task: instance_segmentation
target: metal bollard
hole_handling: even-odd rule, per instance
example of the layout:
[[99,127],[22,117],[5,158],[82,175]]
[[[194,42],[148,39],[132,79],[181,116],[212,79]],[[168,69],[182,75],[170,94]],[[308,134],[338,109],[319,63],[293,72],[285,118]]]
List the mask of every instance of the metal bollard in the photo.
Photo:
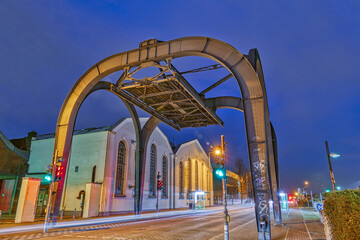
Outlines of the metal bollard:
[[0,222],[2,219],[2,210],[0,210]]
[[73,220],[75,220],[76,216],[76,207],[74,210],[73,216]]
[[60,220],[63,220],[64,210],[63,208],[61,211],[60,218]]

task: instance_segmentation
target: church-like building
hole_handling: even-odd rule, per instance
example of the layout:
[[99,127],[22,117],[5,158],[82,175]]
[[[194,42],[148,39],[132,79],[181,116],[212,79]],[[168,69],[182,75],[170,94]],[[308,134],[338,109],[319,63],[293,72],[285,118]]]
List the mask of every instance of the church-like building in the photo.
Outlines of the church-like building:
[[[96,209],[90,209],[98,215],[108,215],[133,211],[134,207],[135,165],[136,137],[133,123],[131,118],[124,118],[112,126],[85,129],[74,131],[71,151],[65,182],[65,190],[63,194],[61,207],[67,215],[75,210],[84,216],[93,216],[88,211],[86,199],[90,197],[88,185],[92,183],[97,186],[98,190]],[[182,144],[174,148],[161,130],[157,127],[153,132],[146,147],[146,160],[144,190],[142,209],[146,211],[154,210],[156,206],[156,177],[159,172],[164,186],[160,192],[159,209],[168,209],[213,206],[213,170],[208,157],[197,139]],[[36,209],[37,214],[44,214],[48,198],[49,176],[45,171],[51,163],[55,138],[54,134],[34,136],[31,143],[29,162],[29,167],[26,177],[42,179]],[[140,124],[145,124],[147,118],[140,118]]]

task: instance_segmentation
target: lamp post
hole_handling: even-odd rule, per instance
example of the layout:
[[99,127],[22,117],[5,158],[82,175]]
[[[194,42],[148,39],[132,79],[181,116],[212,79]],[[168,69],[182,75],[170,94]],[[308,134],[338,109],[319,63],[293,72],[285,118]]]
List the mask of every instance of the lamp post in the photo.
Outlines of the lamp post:
[[326,148],[328,161],[330,174],[331,180],[333,191],[335,191],[335,181],[334,174],[332,168],[331,161],[331,157],[336,158],[340,157],[340,155],[335,153],[330,153],[328,145],[328,143],[329,142],[325,141]]
[[227,178],[226,174],[225,161],[225,146],[224,135],[221,135],[221,149],[224,166],[224,175],[225,175],[223,179],[224,193],[224,215],[225,219],[224,224],[224,240],[229,240],[229,222],[230,218],[228,214],[227,205],[227,189],[226,184]]
[[[226,174],[225,161],[225,146],[224,135],[221,135],[221,146],[216,148],[213,153],[219,156],[220,160],[218,160],[217,166],[216,173],[222,180],[222,184],[224,200],[224,240],[229,240],[229,225],[230,217],[228,213],[227,204],[227,189],[226,184],[227,178]],[[209,154],[209,159],[210,157],[210,152]]]
[[308,208],[309,206],[309,201],[307,192],[307,188],[309,184],[309,182],[308,181],[304,181],[304,184],[305,188],[304,186],[305,192],[305,199],[306,197]]

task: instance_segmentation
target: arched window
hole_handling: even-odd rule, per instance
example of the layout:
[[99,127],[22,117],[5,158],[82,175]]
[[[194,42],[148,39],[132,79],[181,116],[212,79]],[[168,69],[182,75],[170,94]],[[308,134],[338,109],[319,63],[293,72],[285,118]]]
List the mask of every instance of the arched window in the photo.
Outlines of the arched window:
[[118,147],[118,156],[116,170],[115,190],[115,195],[124,195],[124,187],[125,171],[125,167],[126,151],[126,147],[124,142],[122,141],[120,141]]
[[183,164],[181,161],[179,164],[179,190],[180,198],[182,198],[184,193],[184,184],[183,186],[184,179]]
[[202,163],[201,166],[201,190],[204,190],[205,189],[204,184],[204,180],[205,176],[204,171],[205,171],[204,167],[204,163]]
[[92,181],[90,181],[94,183],[96,179],[96,166],[94,166],[92,172]]
[[199,170],[198,165],[198,161],[196,161],[195,164],[195,188],[197,192],[199,189],[199,183],[198,179],[199,175],[198,172]]
[[166,156],[163,156],[162,165],[162,184],[163,182],[162,189],[162,196],[167,196],[168,194],[167,188],[168,176],[168,161]]
[[149,177],[150,175],[149,184],[149,192],[150,196],[156,196],[156,163],[157,153],[155,144],[153,144],[151,145],[150,162],[150,168]]
[[190,199],[191,197],[190,192],[191,194],[191,171],[192,173],[191,168],[191,160],[190,157],[187,161],[187,198]]

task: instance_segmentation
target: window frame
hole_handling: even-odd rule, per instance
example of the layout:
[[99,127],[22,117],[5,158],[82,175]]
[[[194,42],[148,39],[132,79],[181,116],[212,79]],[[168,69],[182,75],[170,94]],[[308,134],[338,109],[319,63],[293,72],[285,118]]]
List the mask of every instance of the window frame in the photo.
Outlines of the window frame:
[[[163,185],[162,183],[161,196],[163,198],[168,198],[168,166],[168,159],[166,155],[164,155],[162,159],[162,178],[161,176],[162,181]],[[166,163],[166,165],[164,169],[164,167],[164,163]],[[165,176],[166,174],[166,178],[165,180]],[[165,173],[164,171],[165,170]]]
[[[127,155],[128,151],[126,142],[125,140],[121,140],[120,142],[119,140],[117,155],[115,173],[114,192],[114,197],[126,197],[126,173],[127,159]],[[121,192],[117,192],[118,176],[119,172],[118,168],[119,168],[120,161],[119,163],[120,146],[122,143],[124,147],[123,148],[124,151],[123,156],[123,161],[122,176],[122,180],[120,180],[122,185]]]
[[[152,143],[150,149],[150,158],[149,165],[150,163],[149,170],[149,190],[148,188],[149,196],[147,197],[151,198],[155,198],[156,197],[157,185],[157,147],[155,143]],[[153,168],[155,169],[152,169],[152,162],[153,164]],[[152,173],[153,175],[153,181],[152,178]],[[154,150],[154,155],[153,152],[153,148]],[[153,185],[153,186],[150,185],[154,184]],[[152,187],[153,189],[151,189]],[[152,190],[152,192],[150,191]]]

